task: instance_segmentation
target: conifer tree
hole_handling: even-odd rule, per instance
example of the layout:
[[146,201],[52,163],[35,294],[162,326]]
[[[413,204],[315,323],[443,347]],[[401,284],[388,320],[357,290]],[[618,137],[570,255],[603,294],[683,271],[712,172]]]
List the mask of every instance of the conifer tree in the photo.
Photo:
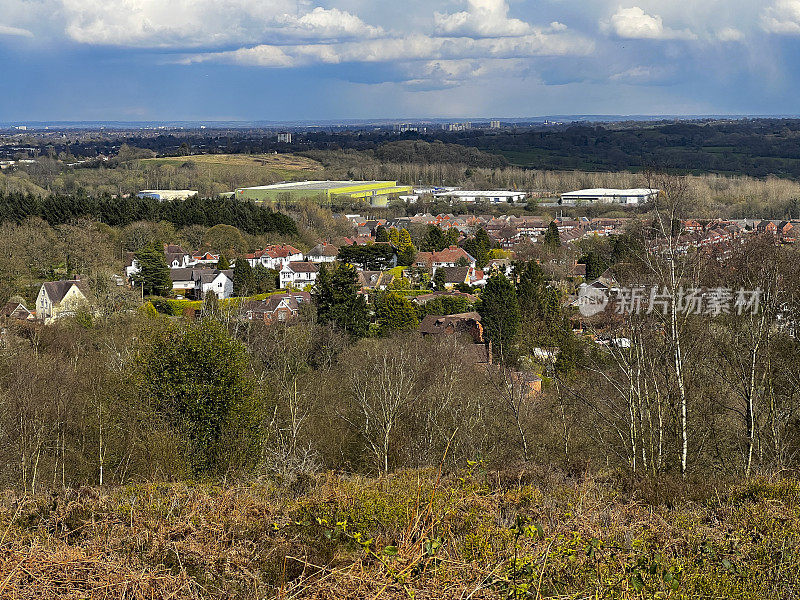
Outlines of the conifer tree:
[[508,279],[502,274],[497,274],[490,278],[481,294],[478,310],[487,337],[493,344],[494,353],[505,361],[514,356],[514,346],[518,332],[520,316],[518,301],[514,287]]
[[376,304],[376,314],[379,326],[379,331],[383,336],[395,331],[403,331],[415,329],[419,323],[414,305],[405,297],[395,292],[388,292],[380,297]]
[[233,272],[233,295],[239,297],[248,295],[256,292],[255,280],[253,270],[246,258],[241,257],[237,259]]
[[311,293],[313,301],[317,309],[318,321],[323,324],[329,323],[347,332],[353,337],[365,337],[369,327],[369,317],[367,305],[364,297],[358,294],[358,276],[354,268],[347,264],[341,264],[329,271],[324,263],[320,268],[315,285]]
[[139,272],[130,277],[138,286],[142,286],[144,295],[152,295],[165,296],[172,290],[172,284],[169,268],[166,261],[166,257],[162,249],[150,244],[136,253],[135,257],[139,267]]

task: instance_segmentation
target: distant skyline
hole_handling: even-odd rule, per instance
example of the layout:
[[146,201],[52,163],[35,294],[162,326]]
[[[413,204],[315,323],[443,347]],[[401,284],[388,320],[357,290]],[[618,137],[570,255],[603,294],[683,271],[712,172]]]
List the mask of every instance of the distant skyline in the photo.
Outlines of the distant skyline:
[[43,121],[297,121],[405,119],[531,118],[540,115],[797,115],[800,85],[800,0],[704,0],[700,1],[540,0],[318,0],[0,0],[0,123]]

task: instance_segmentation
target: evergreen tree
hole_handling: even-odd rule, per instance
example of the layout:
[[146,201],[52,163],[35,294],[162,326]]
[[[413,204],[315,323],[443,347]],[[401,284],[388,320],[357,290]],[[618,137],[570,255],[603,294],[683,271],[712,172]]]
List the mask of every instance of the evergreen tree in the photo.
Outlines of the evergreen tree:
[[329,271],[324,263],[320,268],[315,285],[311,293],[313,301],[317,309],[318,321],[323,324],[330,323],[348,333],[353,337],[365,337],[369,327],[369,315],[367,305],[363,296],[358,294],[359,288],[357,271],[349,264],[340,264]]
[[467,240],[464,244],[464,250],[470,254],[476,261],[477,266],[481,267],[485,266],[489,259],[489,251],[497,245],[488,235],[484,229],[480,228],[475,232],[474,236]]
[[252,271],[253,285],[253,292],[257,294],[267,293],[276,290],[278,285],[277,280],[279,276],[277,271],[273,269],[268,269],[263,265],[259,263]]
[[143,287],[143,295],[167,296],[172,289],[172,284],[170,273],[163,250],[151,244],[136,253],[135,257],[140,271],[131,277],[135,284]]
[[253,270],[249,263],[244,257],[237,258],[233,273],[233,295],[239,297],[246,296],[255,292],[256,285]]
[[400,236],[399,232],[396,228],[392,227],[389,231],[388,236],[388,240],[391,245],[396,248],[399,248],[399,236]]
[[452,245],[457,245],[460,235],[459,230],[454,227],[450,227],[447,231],[445,235],[445,247],[454,246]]
[[420,247],[421,251],[427,252],[440,251],[447,247],[447,240],[439,227],[435,225],[428,225],[425,237]]
[[494,353],[504,361],[510,360],[514,353],[514,346],[519,328],[520,314],[517,296],[513,285],[503,274],[492,275],[488,281],[482,293],[477,307],[486,336],[493,344]]
[[547,249],[554,250],[560,248],[562,244],[561,243],[559,231],[556,223],[553,220],[548,227],[544,237],[544,244]]
[[591,281],[595,280],[601,276],[603,272],[607,269],[609,265],[599,254],[594,251],[590,251],[578,260],[578,263],[586,265],[586,280]]
[[230,264],[228,260],[224,254],[220,253],[218,261],[216,267],[219,270],[225,270],[230,269]]
[[444,270],[441,266],[435,270],[433,281],[436,290],[441,291],[446,289],[446,278]]
[[[227,446],[253,450],[256,443],[255,404],[246,348],[243,344],[232,338],[221,324],[211,320],[206,319],[184,331],[174,326],[154,342],[144,358],[141,376],[141,388],[153,407],[165,417],[189,442],[189,460],[195,474],[224,471],[224,461],[229,459],[228,453],[222,449]],[[246,432],[243,437],[235,436],[235,431]]]
[[534,261],[515,265],[515,275],[517,282],[517,296],[521,314],[525,320],[540,319],[542,316],[543,291],[545,286],[544,274],[539,264]]
[[386,229],[383,225],[379,225],[376,230],[375,237],[375,242],[389,242],[389,238],[388,233]]
[[410,266],[413,262],[416,254],[416,250],[412,242],[411,236],[407,229],[401,229],[399,233],[398,246],[398,264],[404,266]]
[[376,314],[381,335],[386,335],[392,332],[410,330],[417,328],[419,324],[414,306],[406,297],[394,292],[389,292],[382,295],[376,303]]

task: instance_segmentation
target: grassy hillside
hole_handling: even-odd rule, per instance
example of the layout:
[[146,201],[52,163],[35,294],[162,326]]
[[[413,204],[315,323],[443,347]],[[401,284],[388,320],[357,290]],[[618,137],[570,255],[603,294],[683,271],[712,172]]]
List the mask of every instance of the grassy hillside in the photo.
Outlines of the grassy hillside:
[[182,157],[136,159],[116,164],[112,163],[91,168],[61,168],[59,173],[49,175],[48,182],[52,190],[68,192],[81,188],[93,193],[123,194],[136,192],[142,189],[196,189],[204,196],[211,196],[243,186],[261,185],[288,180],[312,179],[321,175],[322,166],[312,159],[290,155],[222,155],[197,155]]
[[474,467],[460,474],[440,479],[434,471],[407,471],[378,480],[330,475],[226,487],[198,484],[143,484],[114,489],[86,488],[48,497],[5,497],[0,506],[0,598],[426,598],[791,598],[800,574],[800,485],[794,480],[758,480],[742,485],[582,478],[574,481],[552,472],[482,472]]

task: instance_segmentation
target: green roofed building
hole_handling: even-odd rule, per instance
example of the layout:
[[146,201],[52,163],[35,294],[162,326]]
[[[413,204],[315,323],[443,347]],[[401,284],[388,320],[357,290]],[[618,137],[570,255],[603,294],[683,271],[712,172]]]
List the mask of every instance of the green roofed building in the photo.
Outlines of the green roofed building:
[[284,201],[295,201],[303,199],[317,200],[322,204],[329,204],[337,198],[347,199],[353,201],[360,201],[376,206],[386,206],[392,197],[410,193],[412,186],[398,185],[396,181],[303,181],[236,189],[234,193],[237,199],[267,202]]

